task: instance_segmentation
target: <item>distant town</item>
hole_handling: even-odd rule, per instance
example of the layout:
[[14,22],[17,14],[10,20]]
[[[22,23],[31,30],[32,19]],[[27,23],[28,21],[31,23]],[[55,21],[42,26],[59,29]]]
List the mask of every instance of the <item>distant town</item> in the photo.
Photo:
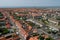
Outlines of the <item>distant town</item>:
[[0,8],[0,40],[60,40],[60,8]]

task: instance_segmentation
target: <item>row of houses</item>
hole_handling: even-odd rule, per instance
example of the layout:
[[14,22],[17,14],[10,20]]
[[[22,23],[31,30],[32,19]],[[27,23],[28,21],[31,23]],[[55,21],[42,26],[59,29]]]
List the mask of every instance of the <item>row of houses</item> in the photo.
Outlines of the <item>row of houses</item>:
[[[0,31],[2,30],[3,31],[7,31],[5,30],[4,29],[5,27],[8,31],[11,27],[11,24],[9,22],[9,20],[8,20],[6,15],[5,12],[0,12],[0,26],[1,30]],[[0,40],[18,40],[19,38],[19,36],[15,33],[6,33],[5,35],[3,34],[0,35]],[[13,38],[13,36],[14,36],[14,37]]]

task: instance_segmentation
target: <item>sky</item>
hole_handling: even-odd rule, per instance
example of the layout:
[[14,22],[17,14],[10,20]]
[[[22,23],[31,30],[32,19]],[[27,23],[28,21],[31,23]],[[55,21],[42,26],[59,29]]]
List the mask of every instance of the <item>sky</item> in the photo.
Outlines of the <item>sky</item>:
[[36,7],[43,6],[60,6],[60,0],[0,0],[0,7],[29,7],[27,6],[31,7],[36,6]]

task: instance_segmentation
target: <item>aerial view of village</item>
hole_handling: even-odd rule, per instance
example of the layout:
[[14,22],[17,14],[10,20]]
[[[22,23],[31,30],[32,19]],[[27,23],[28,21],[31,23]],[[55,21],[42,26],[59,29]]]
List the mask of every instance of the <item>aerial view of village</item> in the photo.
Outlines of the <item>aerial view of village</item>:
[[0,40],[60,40],[60,0],[0,0]]
[[0,8],[0,40],[60,40],[60,8]]

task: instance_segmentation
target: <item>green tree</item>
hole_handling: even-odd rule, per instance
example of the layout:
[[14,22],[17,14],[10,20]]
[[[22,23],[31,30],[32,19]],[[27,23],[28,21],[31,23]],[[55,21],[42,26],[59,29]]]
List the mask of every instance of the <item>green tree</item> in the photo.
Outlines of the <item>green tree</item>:
[[59,20],[60,20],[60,16],[57,16],[56,19]]
[[49,37],[50,38],[46,38],[46,40],[55,40],[53,38]]
[[8,29],[4,28],[3,33],[3,34],[7,34],[9,32]]
[[43,38],[40,34],[39,39],[40,40],[44,40],[44,36]]
[[3,15],[0,11],[0,16],[4,16]]

